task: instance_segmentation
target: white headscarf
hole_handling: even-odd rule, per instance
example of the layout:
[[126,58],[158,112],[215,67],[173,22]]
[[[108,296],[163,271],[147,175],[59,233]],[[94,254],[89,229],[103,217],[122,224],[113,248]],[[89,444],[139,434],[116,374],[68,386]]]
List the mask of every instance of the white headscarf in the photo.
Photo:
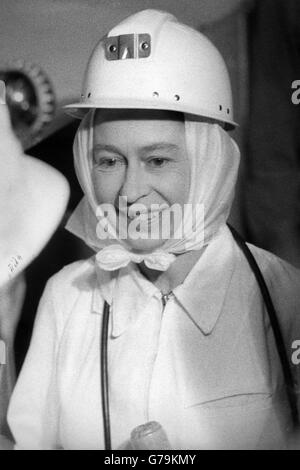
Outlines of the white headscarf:
[[[147,266],[153,269],[166,270],[175,259],[175,255],[192,250],[197,250],[208,244],[226,222],[232,205],[240,158],[240,154],[237,144],[218,124],[211,124],[191,120],[189,115],[185,115],[185,136],[187,153],[190,164],[190,187],[188,201],[189,206],[194,211],[198,204],[203,204],[204,210],[204,223],[199,223],[196,227],[189,224],[190,229],[184,232],[184,236],[180,239],[170,239],[163,242],[159,249],[155,249],[152,253],[138,254],[132,253],[125,240],[113,239],[101,239],[97,237],[96,228],[99,221],[96,216],[96,211],[98,204],[92,182],[93,124],[95,111],[91,110],[83,119],[76,134],[73,148],[76,173],[80,184],[85,195],[73,213],[68,222],[66,228],[83,240],[98,253],[96,257],[100,268],[107,270],[114,270],[125,266],[131,261],[138,263],[144,261]],[[108,229],[109,233],[116,233],[115,227],[109,222]],[[198,220],[191,212],[183,215]]]

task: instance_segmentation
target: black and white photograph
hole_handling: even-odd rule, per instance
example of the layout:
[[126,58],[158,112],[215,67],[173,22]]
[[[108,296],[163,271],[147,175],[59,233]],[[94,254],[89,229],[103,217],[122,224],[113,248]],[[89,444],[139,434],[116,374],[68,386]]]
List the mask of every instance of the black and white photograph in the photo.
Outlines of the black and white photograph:
[[101,450],[100,465],[199,465],[204,451],[237,450],[300,450],[300,0],[1,0],[0,9],[0,450]]

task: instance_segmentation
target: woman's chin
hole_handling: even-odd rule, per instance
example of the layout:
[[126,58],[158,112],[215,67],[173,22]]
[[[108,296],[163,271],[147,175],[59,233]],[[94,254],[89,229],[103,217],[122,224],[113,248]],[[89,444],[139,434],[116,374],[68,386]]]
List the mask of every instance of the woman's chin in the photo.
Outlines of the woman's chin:
[[157,239],[142,239],[140,238],[135,240],[130,238],[129,237],[126,241],[128,248],[132,251],[136,253],[148,253],[153,251],[159,248],[163,245],[164,241],[165,240]]

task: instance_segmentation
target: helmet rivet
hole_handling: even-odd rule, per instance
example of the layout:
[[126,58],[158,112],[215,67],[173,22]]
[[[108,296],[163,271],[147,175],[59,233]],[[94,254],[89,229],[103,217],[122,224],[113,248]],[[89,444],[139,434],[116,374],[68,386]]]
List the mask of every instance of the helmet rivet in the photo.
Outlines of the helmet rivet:
[[153,91],[153,97],[159,97],[159,93],[155,91],[154,93]]
[[91,95],[91,94],[89,91],[88,96],[89,99]]
[[113,53],[116,52],[117,48],[116,45],[112,44],[109,46],[109,52]]
[[175,93],[174,97],[176,101],[179,101],[180,100],[180,96],[176,94]]
[[219,105],[219,110],[222,111],[222,105]]
[[231,113],[230,112],[229,108],[227,108],[227,114]]
[[140,47],[141,47],[142,50],[147,50],[149,48],[149,44],[146,42],[142,42]]

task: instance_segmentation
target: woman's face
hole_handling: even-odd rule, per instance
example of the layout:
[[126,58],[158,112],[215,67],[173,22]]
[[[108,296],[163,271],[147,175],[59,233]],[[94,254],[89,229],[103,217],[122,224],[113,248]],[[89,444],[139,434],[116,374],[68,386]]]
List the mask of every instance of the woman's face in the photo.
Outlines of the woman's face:
[[[163,208],[178,204],[182,207],[188,200],[190,175],[189,164],[185,144],[185,130],[182,115],[173,112],[150,110],[104,110],[96,112],[94,124],[93,163],[92,178],[98,203],[112,204],[116,210],[119,224],[122,218],[129,226],[131,222],[144,233],[146,226],[148,235],[149,224],[161,220]],[[153,251],[165,241],[160,228],[158,237],[154,239],[150,236],[138,237],[132,236],[130,230],[126,232],[127,242],[134,252]],[[146,224],[138,226],[138,220],[135,209],[142,213],[145,207]],[[128,212],[124,212],[124,201]],[[170,232],[174,231],[174,223],[173,224]],[[148,214],[152,210],[151,218]],[[153,213],[156,219],[152,219]]]

